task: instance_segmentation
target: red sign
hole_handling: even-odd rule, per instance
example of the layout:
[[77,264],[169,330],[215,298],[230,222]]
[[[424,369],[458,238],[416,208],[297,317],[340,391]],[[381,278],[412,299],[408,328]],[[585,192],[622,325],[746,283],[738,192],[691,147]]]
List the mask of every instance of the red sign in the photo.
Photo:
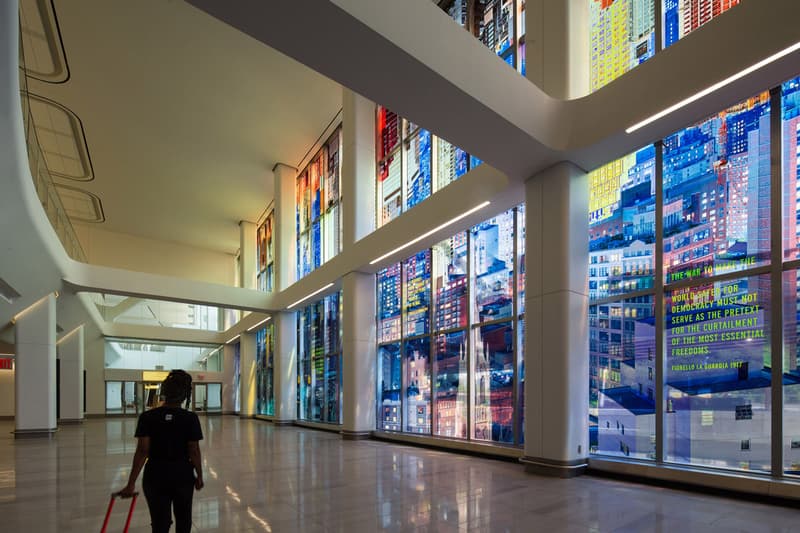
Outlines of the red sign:
[[0,358],[0,370],[13,370],[14,368],[14,359],[12,358]]

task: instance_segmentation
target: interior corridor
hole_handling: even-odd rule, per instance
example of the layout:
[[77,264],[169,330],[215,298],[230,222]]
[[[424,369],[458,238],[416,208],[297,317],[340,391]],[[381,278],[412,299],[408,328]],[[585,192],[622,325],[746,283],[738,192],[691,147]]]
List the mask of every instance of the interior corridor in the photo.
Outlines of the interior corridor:
[[[196,530],[233,532],[352,531],[567,531],[582,532],[631,531],[775,532],[800,531],[797,510],[587,476],[566,480],[527,475],[518,464],[375,441],[344,441],[337,434],[294,427],[277,427],[265,422],[228,416],[200,417],[206,438],[201,445],[205,462],[206,488],[195,495],[194,522]],[[135,445],[135,418],[89,419],[82,425],[61,427],[54,440],[14,440],[11,421],[0,423],[0,532],[92,532],[100,530],[110,491],[124,486]],[[142,497],[138,503],[130,531],[150,532],[146,503]],[[117,503],[109,531],[121,530],[128,502]]]

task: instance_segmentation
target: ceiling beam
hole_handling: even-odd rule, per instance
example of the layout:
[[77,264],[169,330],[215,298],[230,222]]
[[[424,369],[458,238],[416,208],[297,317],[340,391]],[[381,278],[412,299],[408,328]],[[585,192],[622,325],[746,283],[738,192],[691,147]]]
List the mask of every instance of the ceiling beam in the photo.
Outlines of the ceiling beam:
[[745,2],[593,94],[573,100],[554,99],[508,66],[428,0],[295,0],[288,2],[188,0],[191,4],[366,97],[386,106],[495,166],[513,180],[524,180],[560,160],[569,160],[589,170],[635,150],[720,109],[800,73],[799,51],[714,93],[629,136],[624,130],[629,126],[799,41],[795,20],[800,20],[800,1]]

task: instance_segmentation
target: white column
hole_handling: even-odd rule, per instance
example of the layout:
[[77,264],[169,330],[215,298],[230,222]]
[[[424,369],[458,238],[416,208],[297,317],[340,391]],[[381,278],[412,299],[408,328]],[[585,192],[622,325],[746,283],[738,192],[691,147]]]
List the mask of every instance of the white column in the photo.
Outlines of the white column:
[[273,315],[275,336],[274,357],[274,387],[275,397],[273,422],[277,424],[290,424],[296,419],[297,405],[297,336],[296,313],[292,312],[281,312]]
[[588,27],[589,21],[589,3],[585,0],[527,0],[525,11],[526,21],[526,77],[544,91],[555,98],[570,99],[586,95],[589,91],[589,70],[590,48]]
[[375,103],[343,87],[343,113],[341,179],[342,203],[342,220],[343,250],[347,249],[354,243],[373,231],[376,218],[374,208],[375,202]]
[[25,310],[17,317],[15,327],[15,436],[45,436],[54,432],[57,426],[56,415],[56,300],[54,294],[50,294]]
[[244,288],[253,289],[257,289],[256,270],[257,261],[256,252],[256,224],[246,221],[239,221],[240,233],[240,259],[239,270],[240,286]]
[[[296,238],[295,215],[295,192],[297,169],[288,165],[280,163],[273,168],[275,188],[275,286],[278,291],[284,290],[296,281]],[[275,338],[273,360],[273,387],[275,396],[273,422],[280,425],[292,423],[296,419],[297,385],[297,329],[296,312],[281,312],[273,315]]]
[[275,223],[274,231],[275,247],[275,283],[276,291],[283,291],[296,281],[296,238],[295,215],[295,190],[297,169],[288,165],[277,163],[273,169],[275,189]]
[[57,349],[60,365],[60,423],[78,423],[83,421],[84,417],[84,327],[80,326],[65,336],[58,342]]
[[375,428],[376,380],[376,370],[375,275],[352,272],[344,276],[342,282],[342,293],[343,307],[342,326],[343,360],[342,364],[343,418],[342,437],[355,439],[368,437]]
[[243,332],[240,337],[240,370],[241,374],[240,379],[240,416],[245,417],[253,417],[256,413],[256,338],[255,333],[249,333]]
[[526,260],[525,419],[525,455],[522,460],[528,470],[566,477],[579,474],[585,469],[588,452],[588,399],[589,368],[588,345],[588,290],[587,273],[588,251],[588,179],[586,174],[570,163],[559,163],[526,182]]
[[235,378],[234,373],[234,345],[230,344],[223,345],[222,355],[223,359],[223,372],[222,395],[222,406],[223,414],[233,414],[235,411],[235,395],[234,382]]

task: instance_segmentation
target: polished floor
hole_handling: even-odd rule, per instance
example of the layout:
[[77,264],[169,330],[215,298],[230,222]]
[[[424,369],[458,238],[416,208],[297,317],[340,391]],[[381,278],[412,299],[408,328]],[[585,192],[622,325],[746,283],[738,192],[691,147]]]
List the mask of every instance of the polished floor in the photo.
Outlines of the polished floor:
[[[488,531],[555,532],[800,532],[800,510],[585,476],[570,481],[526,475],[518,464],[372,441],[343,442],[337,434],[292,427],[277,428],[265,422],[227,417],[201,418],[206,438],[202,444],[206,473],[206,488],[195,495],[194,524],[197,531],[252,532]],[[0,532],[99,532],[111,490],[124,486],[135,445],[133,419],[88,420],[81,426],[64,426],[53,440],[13,440],[11,422],[0,422]],[[130,532],[150,532],[146,503],[140,499]],[[121,531],[128,502],[117,503],[109,531]]]

